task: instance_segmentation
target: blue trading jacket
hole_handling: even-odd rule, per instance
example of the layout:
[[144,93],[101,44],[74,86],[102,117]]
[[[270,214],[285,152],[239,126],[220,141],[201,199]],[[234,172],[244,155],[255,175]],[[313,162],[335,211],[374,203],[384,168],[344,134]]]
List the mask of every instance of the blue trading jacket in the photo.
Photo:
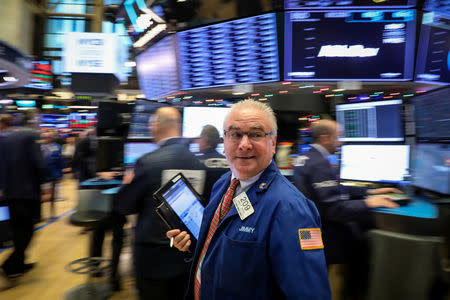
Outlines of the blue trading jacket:
[[326,254],[328,263],[339,263],[342,258],[345,254],[340,252],[344,250],[340,245],[345,244],[346,239],[357,233],[351,223],[370,224],[373,217],[362,198],[366,194],[366,190],[362,188],[350,187],[341,186],[336,173],[329,162],[318,150],[313,147],[304,155],[298,156],[294,163],[294,182],[296,186],[304,195],[315,203],[322,219],[323,233]]
[[[203,261],[201,276],[201,299],[228,300],[265,299],[331,299],[330,291],[323,249],[301,250],[299,238],[299,229],[308,228],[320,228],[320,219],[314,204],[306,198],[282,176],[272,161],[255,184],[246,192],[255,212],[242,221],[234,205],[219,225],[212,239]],[[214,214],[229,185],[232,172],[228,172],[214,185],[210,202],[205,211],[192,267],[187,299],[193,299],[194,272],[198,262],[199,253],[205,241],[208,229]]]

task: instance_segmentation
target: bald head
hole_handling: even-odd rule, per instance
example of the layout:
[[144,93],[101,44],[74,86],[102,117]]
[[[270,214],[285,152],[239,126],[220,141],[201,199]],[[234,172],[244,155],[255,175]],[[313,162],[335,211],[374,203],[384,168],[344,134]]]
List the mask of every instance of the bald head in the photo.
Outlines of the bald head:
[[336,121],[330,120],[320,120],[311,126],[313,142],[322,146],[331,154],[335,152],[337,147],[339,147],[341,143],[339,141],[340,129],[340,125]]
[[170,107],[162,107],[157,110],[150,120],[151,130],[156,142],[161,141],[159,140],[180,136],[180,126],[181,116],[179,112],[176,108]]

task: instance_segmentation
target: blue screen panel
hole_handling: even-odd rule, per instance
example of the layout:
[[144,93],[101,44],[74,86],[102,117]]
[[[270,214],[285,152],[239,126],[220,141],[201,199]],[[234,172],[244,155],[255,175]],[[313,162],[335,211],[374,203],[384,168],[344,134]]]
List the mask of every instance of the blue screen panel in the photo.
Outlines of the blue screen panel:
[[145,154],[151,152],[152,152],[159,148],[157,144],[155,143],[125,143],[124,150],[124,163],[127,164],[133,164],[141,157]]
[[423,14],[417,57],[415,80],[420,82],[448,84],[450,83],[450,17],[445,17],[437,13],[429,12]]
[[415,30],[415,10],[382,10],[378,11],[294,11],[286,12],[285,19],[285,59],[284,80],[316,81],[327,80],[407,81],[413,78],[413,65]]
[[9,210],[7,206],[0,206],[0,223],[1,221],[5,221],[9,220],[10,216],[9,214]]
[[140,88],[145,95],[147,99],[157,99],[174,92],[178,91],[180,86],[177,67],[176,54],[176,40],[173,35],[166,37],[136,57],[136,66],[139,84]]
[[355,8],[403,8],[414,7],[418,1],[414,0],[384,0],[380,1],[368,0],[285,0],[285,9],[303,9],[320,8],[324,9]]
[[239,84],[278,81],[279,76],[276,15],[272,13],[223,23],[185,31],[177,33],[178,41],[182,90]]
[[413,149],[412,166],[412,183],[414,186],[422,188],[446,195],[450,195],[450,145],[446,144],[416,144]]
[[443,13],[450,16],[450,1],[448,0],[425,0],[425,5],[424,3],[423,10],[426,11],[435,11]]

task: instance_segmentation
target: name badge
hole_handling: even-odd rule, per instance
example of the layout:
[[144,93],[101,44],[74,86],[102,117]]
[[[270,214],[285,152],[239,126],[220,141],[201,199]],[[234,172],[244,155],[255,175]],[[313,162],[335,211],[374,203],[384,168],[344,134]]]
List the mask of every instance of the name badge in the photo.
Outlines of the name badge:
[[250,201],[245,192],[237,196],[233,199],[234,204],[241,219],[242,220],[246,219],[246,218],[254,213],[254,209]]

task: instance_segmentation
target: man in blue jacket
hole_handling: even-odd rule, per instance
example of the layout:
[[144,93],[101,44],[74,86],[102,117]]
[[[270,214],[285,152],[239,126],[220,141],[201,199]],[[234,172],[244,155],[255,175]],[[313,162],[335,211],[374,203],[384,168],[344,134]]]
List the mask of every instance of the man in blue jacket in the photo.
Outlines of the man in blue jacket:
[[188,277],[190,262],[185,259],[185,255],[177,250],[169,247],[169,242],[165,236],[167,227],[155,212],[156,204],[153,198],[153,194],[161,185],[163,171],[172,169],[191,170],[200,170],[204,171],[204,167],[194,155],[189,151],[188,144],[180,138],[180,114],[174,107],[164,107],[158,109],[150,121],[151,129],[155,140],[161,148],[146,154],[137,160],[133,178],[124,178],[124,182],[129,183],[122,186],[115,198],[115,208],[122,214],[138,214],[133,250],[136,281],[140,299],[176,300],[182,298]]
[[[334,153],[341,144],[339,140],[340,127],[337,122],[330,120],[322,120],[312,125],[312,135],[313,141],[312,148],[304,155],[298,156],[294,163],[294,181],[297,188],[307,197],[315,203],[321,216],[327,264],[351,263],[352,267],[351,272],[352,282],[350,291],[354,292],[358,287],[362,288],[366,282],[362,282],[364,276],[367,276],[367,265],[368,261],[366,245],[364,239],[364,230],[373,226],[373,217],[369,208],[380,207],[394,207],[398,205],[389,200],[389,196],[383,194],[393,192],[400,193],[401,191],[391,188],[383,188],[372,190],[364,188],[345,186],[340,185],[337,172],[332,167],[326,156]],[[356,284],[355,280],[359,280],[360,284]]]
[[[280,174],[272,159],[275,152],[277,125],[273,111],[267,105],[251,100],[245,100],[234,105],[224,122],[225,135],[224,142],[225,154],[230,165],[231,171],[222,176],[213,189],[210,202],[205,211],[193,261],[187,295],[187,299],[219,300],[272,299],[331,299],[320,229],[320,218],[314,204],[306,198]],[[189,234],[176,229],[167,232],[167,238],[173,238],[175,247],[182,251],[187,251],[191,243]]]

